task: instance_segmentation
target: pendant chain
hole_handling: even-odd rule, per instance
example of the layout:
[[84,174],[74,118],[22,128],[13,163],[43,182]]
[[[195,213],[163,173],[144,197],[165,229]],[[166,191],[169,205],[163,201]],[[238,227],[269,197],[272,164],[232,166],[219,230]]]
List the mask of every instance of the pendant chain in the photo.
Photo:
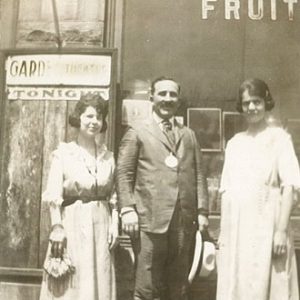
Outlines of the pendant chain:
[[98,193],[98,183],[97,176],[98,172],[97,159],[98,155],[97,151],[97,147],[95,143],[94,148],[94,154],[95,164],[94,171],[90,168],[88,164],[84,154],[79,144],[77,143],[80,149],[80,152],[82,160],[88,172],[95,180],[95,190],[96,196]]

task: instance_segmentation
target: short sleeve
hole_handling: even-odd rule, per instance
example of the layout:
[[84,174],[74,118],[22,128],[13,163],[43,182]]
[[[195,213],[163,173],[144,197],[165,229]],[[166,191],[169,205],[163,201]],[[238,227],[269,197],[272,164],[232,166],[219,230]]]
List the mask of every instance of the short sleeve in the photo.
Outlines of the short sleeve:
[[55,150],[52,154],[52,159],[50,169],[49,171],[47,184],[46,189],[43,194],[42,197],[42,201],[48,202],[47,203],[51,206],[55,206],[53,207],[61,206],[63,199],[62,194],[63,196],[63,166],[62,162],[61,153],[57,150]]
[[220,184],[219,193],[224,193],[227,189],[229,181],[229,172],[230,148],[231,143],[232,142],[228,141],[225,151],[224,163],[222,171],[221,180]]
[[282,146],[280,149],[278,161],[278,165],[279,177],[281,182],[281,186],[292,186],[296,189],[300,189],[300,174],[299,163],[296,156],[293,145],[291,137],[288,135],[285,140]]

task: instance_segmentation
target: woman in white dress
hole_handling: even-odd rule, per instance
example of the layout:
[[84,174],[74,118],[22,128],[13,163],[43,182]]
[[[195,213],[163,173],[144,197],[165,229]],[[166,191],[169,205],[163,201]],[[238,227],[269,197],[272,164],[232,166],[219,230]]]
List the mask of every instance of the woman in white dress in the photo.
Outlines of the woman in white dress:
[[78,135],[76,140],[69,143],[61,143],[53,153],[52,161],[46,190],[43,195],[43,200],[49,204],[52,228],[51,229],[49,247],[44,265],[45,274],[41,290],[40,300],[54,299],[73,300],[116,300],[113,250],[117,242],[118,230],[118,218],[116,197],[113,192],[114,162],[113,152],[108,151],[104,143],[99,143],[96,137],[105,132],[107,125],[105,119],[108,109],[108,103],[97,95],[84,95],[75,106],[74,113],[68,118],[71,126],[78,128]]
[[238,133],[228,142],[225,153],[225,160],[222,175],[220,190],[222,194],[221,213],[221,229],[219,241],[219,248],[217,295],[217,300],[299,300],[295,254],[290,223],[290,217],[293,205],[293,192],[300,187],[300,179],[299,166],[290,136],[283,128],[267,126],[266,115],[275,105],[268,87],[266,83],[258,79],[249,79],[242,83],[239,92],[238,111],[244,115],[249,128],[244,132]]

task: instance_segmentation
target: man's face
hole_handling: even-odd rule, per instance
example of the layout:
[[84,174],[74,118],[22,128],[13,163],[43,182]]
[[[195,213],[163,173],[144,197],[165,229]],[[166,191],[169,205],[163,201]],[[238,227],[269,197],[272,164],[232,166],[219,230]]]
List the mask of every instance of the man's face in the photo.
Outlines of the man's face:
[[166,119],[170,118],[175,115],[176,112],[179,105],[179,88],[177,83],[171,80],[163,80],[157,82],[154,87],[154,91],[152,97],[153,105],[153,109],[160,118]]

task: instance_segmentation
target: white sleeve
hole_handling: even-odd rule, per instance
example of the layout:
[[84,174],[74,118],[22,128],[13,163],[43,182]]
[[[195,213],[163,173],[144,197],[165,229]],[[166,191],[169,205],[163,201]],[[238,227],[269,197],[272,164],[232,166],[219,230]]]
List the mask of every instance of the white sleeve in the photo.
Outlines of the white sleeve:
[[227,144],[225,152],[224,162],[222,172],[221,178],[219,191],[221,194],[225,192],[227,190],[229,181],[229,170],[230,152],[230,144],[231,146],[230,140]]
[[61,156],[58,150],[55,150],[52,154],[52,160],[48,176],[48,179],[46,189],[43,194],[42,196],[42,200],[46,202],[51,206],[54,207],[61,206],[61,205],[63,201],[63,168]]
[[299,163],[295,153],[292,141],[290,136],[288,136],[285,140],[279,154],[278,163],[278,167],[279,177],[281,182],[281,186],[292,186],[296,189],[300,189],[300,172]]

